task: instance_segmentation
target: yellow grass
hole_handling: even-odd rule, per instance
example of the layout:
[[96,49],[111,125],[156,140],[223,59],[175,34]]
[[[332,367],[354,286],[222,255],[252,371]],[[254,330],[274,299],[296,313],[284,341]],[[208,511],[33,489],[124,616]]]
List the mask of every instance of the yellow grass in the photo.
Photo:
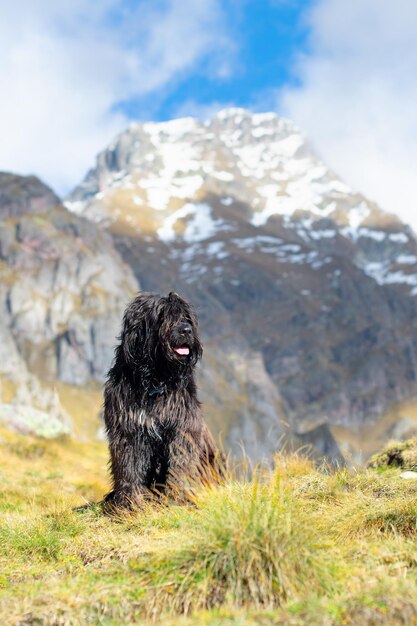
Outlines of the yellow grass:
[[167,503],[147,503],[141,511],[115,519],[104,515],[99,506],[72,511],[87,500],[99,501],[108,488],[106,467],[107,455],[105,443],[65,439],[52,442],[16,435],[1,429],[0,564],[0,624],[108,624],[257,625],[417,624],[417,545],[416,540],[417,484],[400,478],[401,469],[350,470],[342,469],[332,472],[314,467],[308,459],[291,455],[278,456],[273,469],[260,468],[249,476],[231,474],[223,486],[199,490],[193,506],[177,506]]

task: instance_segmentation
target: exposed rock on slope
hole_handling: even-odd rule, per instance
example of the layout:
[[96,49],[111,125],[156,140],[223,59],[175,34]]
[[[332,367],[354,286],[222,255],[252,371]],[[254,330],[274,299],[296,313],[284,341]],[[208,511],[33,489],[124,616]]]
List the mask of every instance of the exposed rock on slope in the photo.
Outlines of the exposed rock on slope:
[[49,439],[59,437],[70,433],[70,423],[62,419],[50,412],[41,411],[30,406],[11,404],[0,404],[0,423],[4,423],[8,428],[22,434],[30,434]]
[[2,173],[0,180],[0,372],[3,382],[14,388],[14,401],[24,404],[33,404],[54,414],[60,413],[59,400],[47,387],[48,383],[59,380],[72,384],[82,385],[92,380],[102,380],[111,359],[116,335],[119,330],[121,314],[126,303],[137,288],[137,283],[114,249],[110,236],[90,222],[69,212],[51,190],[34,177],[23,177]]
[[175,288],[197,305],[207,348],[201,383],[209,413],[221,416],[223,432],[231,440],[242,438],[247,445],[265,452],[275,448],[287,420],[295,431],[305,431],[323,421],[352,427],[377,419],[392,402],[417,393],[417,245],[412,231],[393,216],[382,212],[376,205],[352,191],[320,161],[295,125],[272,114],[253,115],[241,109],[228,109],[203,124],[191,118],[164,123],[133,124],[97,157],[97,164],[70,196],[67,206],[109,229],[121,254],[145,289],[163,291]]

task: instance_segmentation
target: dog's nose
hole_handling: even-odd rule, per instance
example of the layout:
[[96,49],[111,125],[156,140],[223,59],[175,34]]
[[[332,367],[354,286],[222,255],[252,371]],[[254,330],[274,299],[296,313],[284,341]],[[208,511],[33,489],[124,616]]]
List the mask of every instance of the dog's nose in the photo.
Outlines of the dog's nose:
[[180,323],[179,330],[180,334],[185,335],[191,334],[192,332],[192,326],[188,323],[182,323],[181,325]]

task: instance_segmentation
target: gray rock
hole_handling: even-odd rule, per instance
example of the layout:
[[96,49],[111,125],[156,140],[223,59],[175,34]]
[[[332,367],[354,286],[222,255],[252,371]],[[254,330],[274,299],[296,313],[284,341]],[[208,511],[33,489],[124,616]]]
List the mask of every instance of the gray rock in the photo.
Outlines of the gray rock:
[[114,248],[110,236],[83,218],[75,216],[64,208],[55,194],[37,179],[0,173],[0,253],[2,260],[0,271],[0,375],[11,381],[16,388],[16,400],[20,403],[51,412],[51,418],[64,421],[68,418],[57,403],[56,394],[47,387],[58,379],[70,384],[83,385],[93,380],[102,382],[111,362],[116,335],[119,331],[120,321],[126,303],[138,289],[137,282]]
[[400,477],[407,480],[416,480],[417,478],[417,472],[411,471],[405,471],[400,474]]
[[23,177],[8,173],[0,172],[0,203],[2,220],[9,217],[19,217],[29,213],[42,214],[47,212],[60,203],[59,199],[50,188],[33,176]]
[[4,423],[8,428],[22,434],[28,434],[50,439],[56,438],[70,433],[70,429],[68,425],[62,422],[52,415],[28,405],[0,404],[0,421]]
[[337,443],[328,425],[324,423],[304,433],[297,433],[296,438],[309,454],[310,452],[314,457],[325,458],[331,463],[338,466],[345,466],[345,460]]

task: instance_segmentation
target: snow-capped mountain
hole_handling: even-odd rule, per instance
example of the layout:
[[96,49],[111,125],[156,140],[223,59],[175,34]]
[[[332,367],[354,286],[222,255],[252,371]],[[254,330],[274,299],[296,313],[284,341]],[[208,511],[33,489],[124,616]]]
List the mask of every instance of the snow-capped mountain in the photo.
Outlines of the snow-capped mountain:
[[[226,109],[204,124],[190,117],[163,123],[133,124],[116,138],[115,142],[97,157],[97,167],[90,171],[83,183],[77,187],[66,204],[72,211],[80,212],[93,219],[117,224],[117,228],[144,235],[148,233],[167,243],[176,241],[194,245],[234,230],[206,201],[209,195],[217,196],[219,203],[226,207],[239,203],[247,205],[249,211],[239,217],[257,228],[254,236],[257,240],[270,218],[280,219],[284,227],[294,232],[295,237],[308,245],[321,240],[334,240],[340,237],[355,244],[372,240],[392,253],[385,255],[366,253],[362,244],[355,263],[379,283],[410,285],[417,294],[416,256],[408,252],[398,254],[410,241],[410,233],[398,219],[385,213],[370,201],[349,189],[316,155],[295,125],[272,113],[252,115],[243,109]],[[301,247],[282,248],[275,238],[255,241],[241,241],[236,244],[244,248],[260,245],[290,263],[314,262],[315,254],[302,255]]]
[[69,197],[65,206],[111,231],[116,246],[144,289],[163,291],[174,288],[197,305],[206,342],[206,364],[202,372],[202,386],[207,407],[229,440],[243,439],[249,448],[273,449],[287,422],[294,431],[303,431],[321,422],[354,429],[376,420],[395,403],[417,392],[417,244],[411,229],[342,182],[317,155],[298,129],[289,121],[272,114],[253,114],[242,109],[225,109],[205,123],[189,118],[160,123],[133,124],[97,157],[97,164]]

